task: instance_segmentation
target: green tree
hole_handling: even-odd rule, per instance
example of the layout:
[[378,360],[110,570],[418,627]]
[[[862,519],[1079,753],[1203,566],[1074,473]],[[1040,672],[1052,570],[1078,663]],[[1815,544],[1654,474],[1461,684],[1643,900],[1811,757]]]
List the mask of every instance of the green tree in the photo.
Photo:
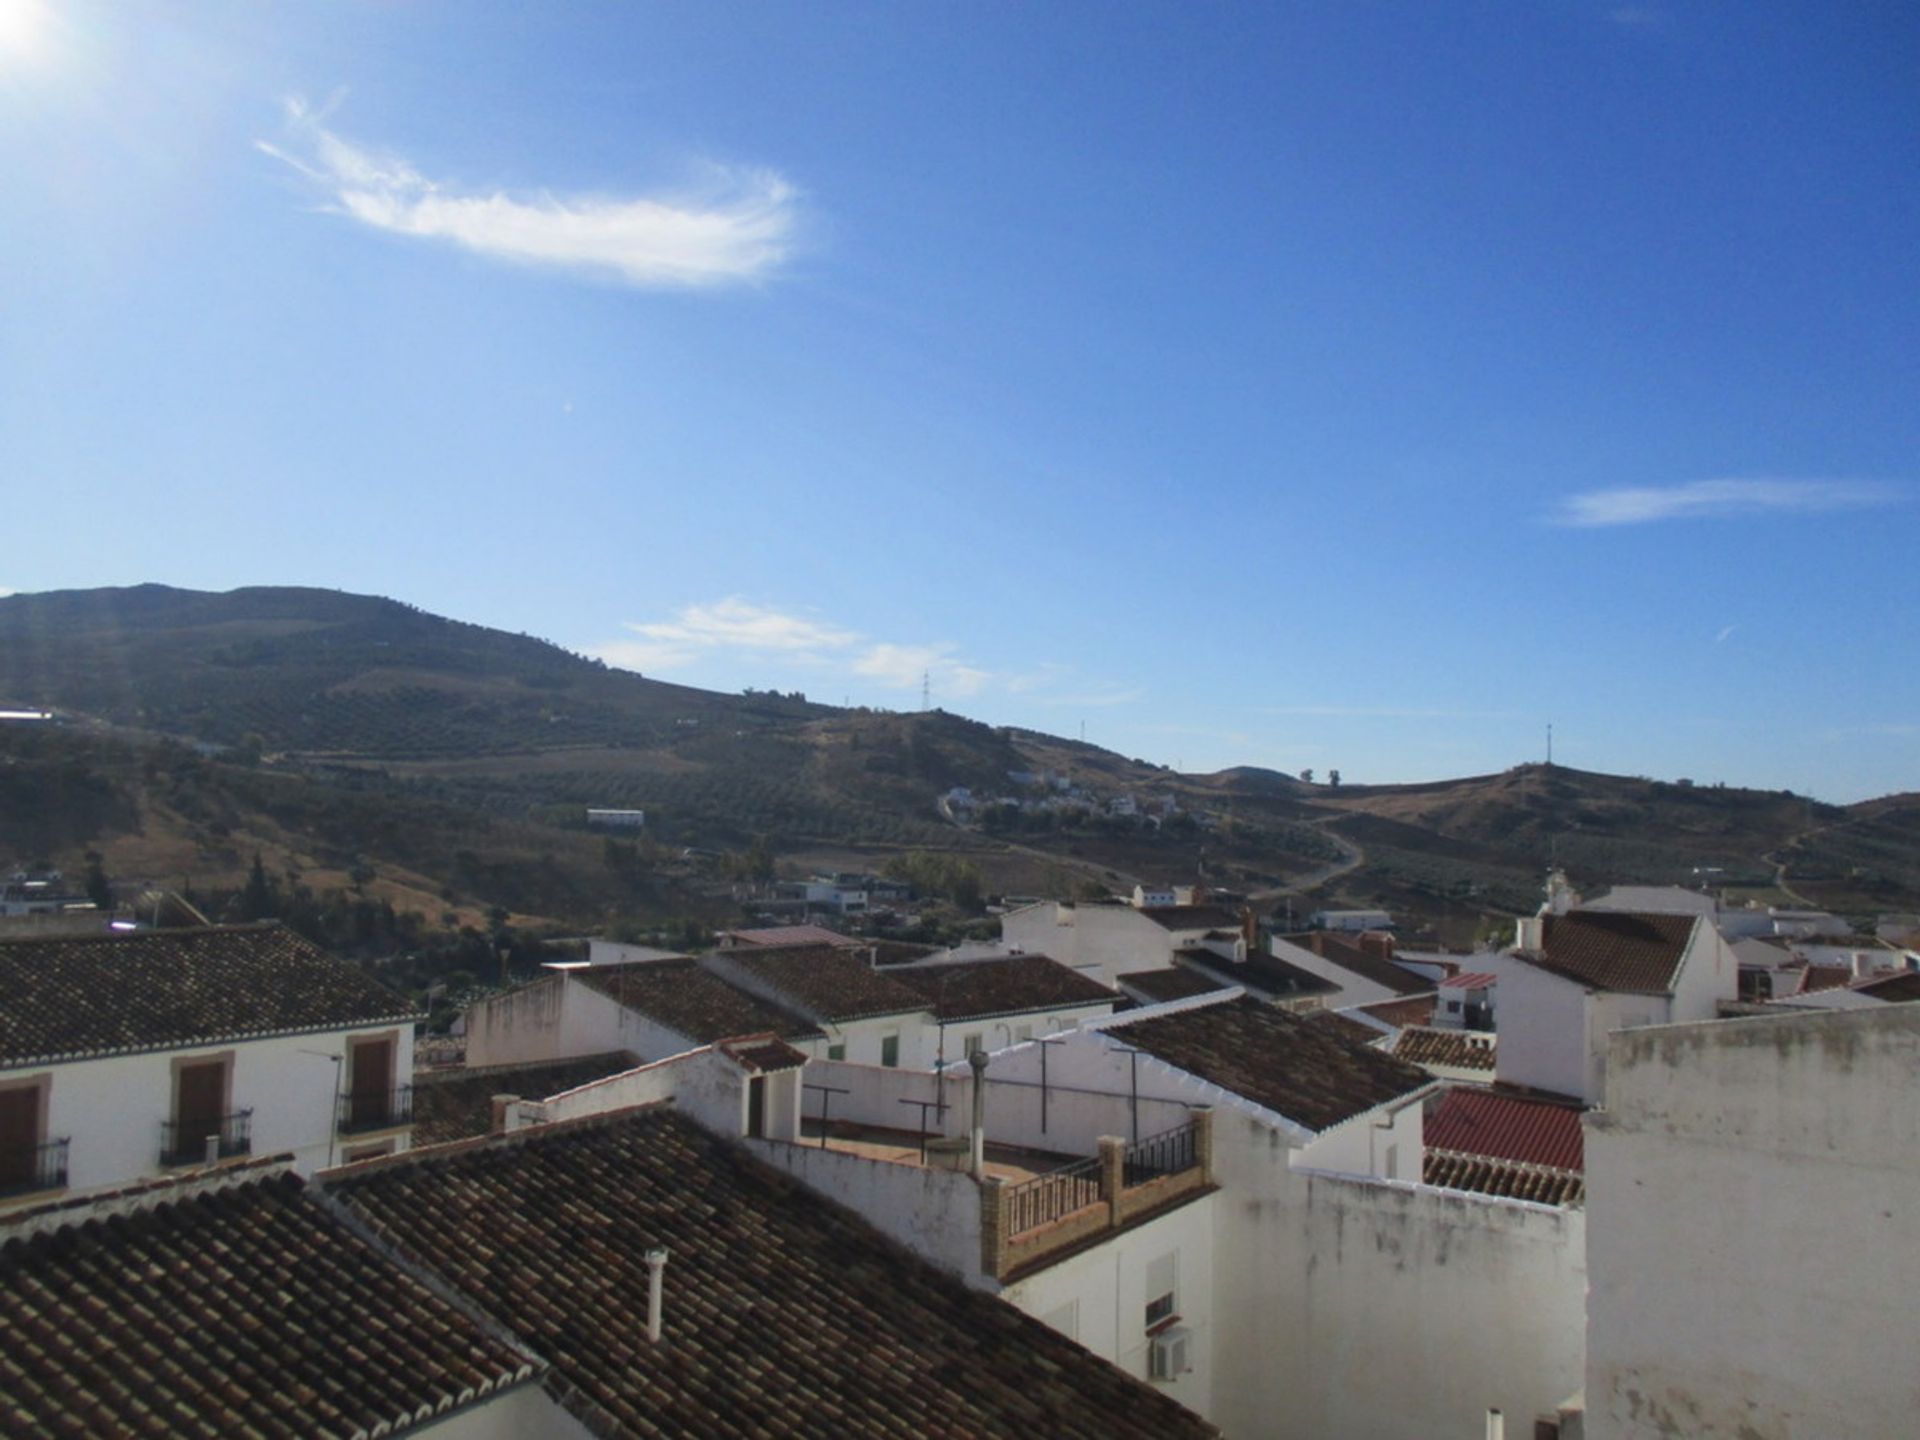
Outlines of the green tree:
[[86,867],[83,882],[85,892],[91,901],[102,911],[112,910],[114,903],[114,894],[103,864],[103,858],[98,851],[89,850],[85,853]]

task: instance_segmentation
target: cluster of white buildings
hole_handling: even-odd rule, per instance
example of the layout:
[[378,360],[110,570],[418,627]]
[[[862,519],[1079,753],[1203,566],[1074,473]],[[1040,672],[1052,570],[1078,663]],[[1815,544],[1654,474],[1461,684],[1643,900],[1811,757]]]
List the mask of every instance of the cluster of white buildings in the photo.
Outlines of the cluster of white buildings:
[[[135,1343],[174,1411],[202,1429],[320,1430],[554,1436],[743,1432],[1433,1437],[1882,1436],[1907,1432],[1916,1398],[1905,1350],[1920,1254],[1903,1229],[1920,1207],[1920,1121],[1904,1098],[1920,1068],[1917,957],[1796,916],[1727,918],[1692,898],[1620,892],[1589,905],[1560,883],[1507,949],[1462,956],[1400,950],[1376,928],[1271,935],[1199,892],[1145,888],[1129,903],[1035,904],[1007,914],[998,948],[918,955],[803,927],[736,933],[698,957],[605,942],[466,1016],[466,1066],[412,1081],[409,1007],[277,927],[218,927],[0,944],[12,1004],[0,1016],[0,1137],[41,1157],[0,1202],[0,1346],[34,1358],[25,1403],[35,1424],[115,1430],[132,1400],[112,1381],[114,1345]],[[328,1339],[365,1295],[404,1292],[383,1321],[419,1362],[398,1378],[365,1358],[275,1390],[264,1337],[291,1305]],[[109,1314],[120,1303],[245,1360],[242,1379],[194,1385]],[[223,1299],[146,1282],[161,1246],[225,1256]],[[128,1295],[87,1303],[71,1257],[105,1250]],[[99,1415],[74,1421],[75,1395],[98,1393]],[[70,1335],[56,1354],[39,1337],[51,1322]],[[309,1255],[294,1280],[274,1256]]]

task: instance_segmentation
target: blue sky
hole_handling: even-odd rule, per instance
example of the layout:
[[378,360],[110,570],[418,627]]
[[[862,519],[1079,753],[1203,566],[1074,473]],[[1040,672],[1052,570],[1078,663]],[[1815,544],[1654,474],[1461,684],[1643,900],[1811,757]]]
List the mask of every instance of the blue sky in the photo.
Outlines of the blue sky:
[[1920,525],[1919,13],[1901,6],[1548,3],[584,5],[0,3],[0,466],[16,518],[0,588],[301,583],[386,594],[702,686],[802,689],[815,699],[914,708],[928,672],[936,704],[1202,770],[1242,762],[1384,782],[1488,771],[1539,756],[1551,721],[1559,760],[1593,769],[1790,788],[1840,800],[1920,786],[1920,655],[1910,577]]

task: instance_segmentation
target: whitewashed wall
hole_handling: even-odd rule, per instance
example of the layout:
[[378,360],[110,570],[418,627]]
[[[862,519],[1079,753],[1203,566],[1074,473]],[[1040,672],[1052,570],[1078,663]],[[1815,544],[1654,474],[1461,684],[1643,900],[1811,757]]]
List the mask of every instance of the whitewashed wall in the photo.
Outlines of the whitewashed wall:
[[618,1004],[606,995],[574,979],[570,972],[559,972],[514,990],[476,1003],[467,1012],[467,1064],[472,1067],[538,1063],[626,1050],[648,1061],[697,1048],[697,1041]]
[[523,1385],[476,1406],[471,1406],[441,1420],[404,1432],[411,1436],[428,1437],[432,1440],[591,1440],[592,1432],[566,1412],[536,1381]]
[[1585,987],[1546,972],[1508,954],[1486,956],[1483,968],[1498,975],[1502,1007],[1500,1036],[1496,1058],[1496,1074],[1500,1081],[1573,1096],[1585,1096],[1595,1082],[1589,1039]]
[[1222,1198],[1217,1194],[1183,1205],[1155,1219],[1117,1233],[1099,1245],[1003,1287],[1001,1297],[1145,1382],[1149,1379],[1149,1341],[1145,1325],[1148,1267],[1165,1256],[1175,1257],[1178,1322],[1192,1333],[1191,1371],[1172,1380],[1152,1383],[1194,1412],[1213,1419],[1215,1351],[1218,1342],[1215,1293],[1217,1208]]
[[1341,987],[1336,994],[1321,997],[1322,1004],[1329,1008],[1341,1008],[1389,1001],[1399,998],[1399,992],[1347,969],[1303,947],[1274,936],[1269,940],[1269,952],[1276,958]]
[[[235,1110],[252,1108],[251,1154],[263,1156],[290,1150],[302,1174],[323,1168],[342,1144],[389,1138],[389,1132],[338,1138],[334,1132],[348,1036],[397,1032],[395,1084],[405,1084],[412,1071],[413,1025],[401,1023],[87,1060],[2,1072],[0,1080],[42,1074],[50,1077],[46,1136],[68,1138],[69,1189],[88,1189],[164,1173],[159,1163],[163,1124],[172,1119],[174,1060],[233,1055],[230,1101]],[[394,1137],[396,1148],[406,1148],[406,1131]],[[343,1056],[338,1067],[327,1056]]]
[[1920,1393],[1913,1365],[1914,1295],[1920,1291],[1920,1252],[1911,1233],[1920,1204],[1920,1108],[1909,1102],[1920,1066],[1920,1004],[1865,1011],[1791,1014],[1635,1031],[1613,1038],[1608,1110],[1588,1117],[1586,1144],[1591,1290],[1586,1429],[1587,1437],[1812,1436],[1841,1440],[1911,1434]]

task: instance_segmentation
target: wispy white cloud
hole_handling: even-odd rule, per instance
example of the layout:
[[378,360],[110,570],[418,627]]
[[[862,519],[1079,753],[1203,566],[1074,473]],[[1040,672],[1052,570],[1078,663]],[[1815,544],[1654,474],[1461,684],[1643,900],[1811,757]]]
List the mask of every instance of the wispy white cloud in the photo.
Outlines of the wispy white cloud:
[[1665,12],[1651,6],[1635,4],[1615,7],[1608,12],[1608,19],[1614,24],[1630,28],[1655,29],[1665,27],[1668,18]]
[[1715,635],[1714,640],[1715,645],[1722,644],[1741,628],[1737,622],[1722,627]]
[[1362,706],[1311,704],[1262,708],[1257,712],[1266,715],[1288,717],[1370,719],[1501,720],[1519,718],[1511,711],[1381,706]]
[[325,197],[324,208],[387,232],[450,243],[497,260],[573,270],[644,288],[696,288],[757,280],[772,274],[789,252],[796,221],[797,191],[772,169],[708,166],[704,182],[683,193],[652,195],[511,195],[501,190],[468,190],[426,177],[400,156],[372,150],[343,138],[324,125],[325,114],[290,100],[285,144],[257,140],[258,149],[293,167]]
[[990,672],[955,660],[950,644],[912,645],[876,643],[866,647],[852,662],[853,673],[893,689],[909,689],[921,685],[924,678],[930,686],[936,685],[943,696],[963,698],[974,696],[993,678]]
[[1897,503],[1902,494],[1892,486],[1867,481],[1730,478],[1695,481],[1668,487],[1632,487],[1592,491],[1570,497],[1548,518],[1558,525],[1587,528],[1640,524],[1675,519],[1736,517],[1746,515],[1825,512],[1869,508]]

